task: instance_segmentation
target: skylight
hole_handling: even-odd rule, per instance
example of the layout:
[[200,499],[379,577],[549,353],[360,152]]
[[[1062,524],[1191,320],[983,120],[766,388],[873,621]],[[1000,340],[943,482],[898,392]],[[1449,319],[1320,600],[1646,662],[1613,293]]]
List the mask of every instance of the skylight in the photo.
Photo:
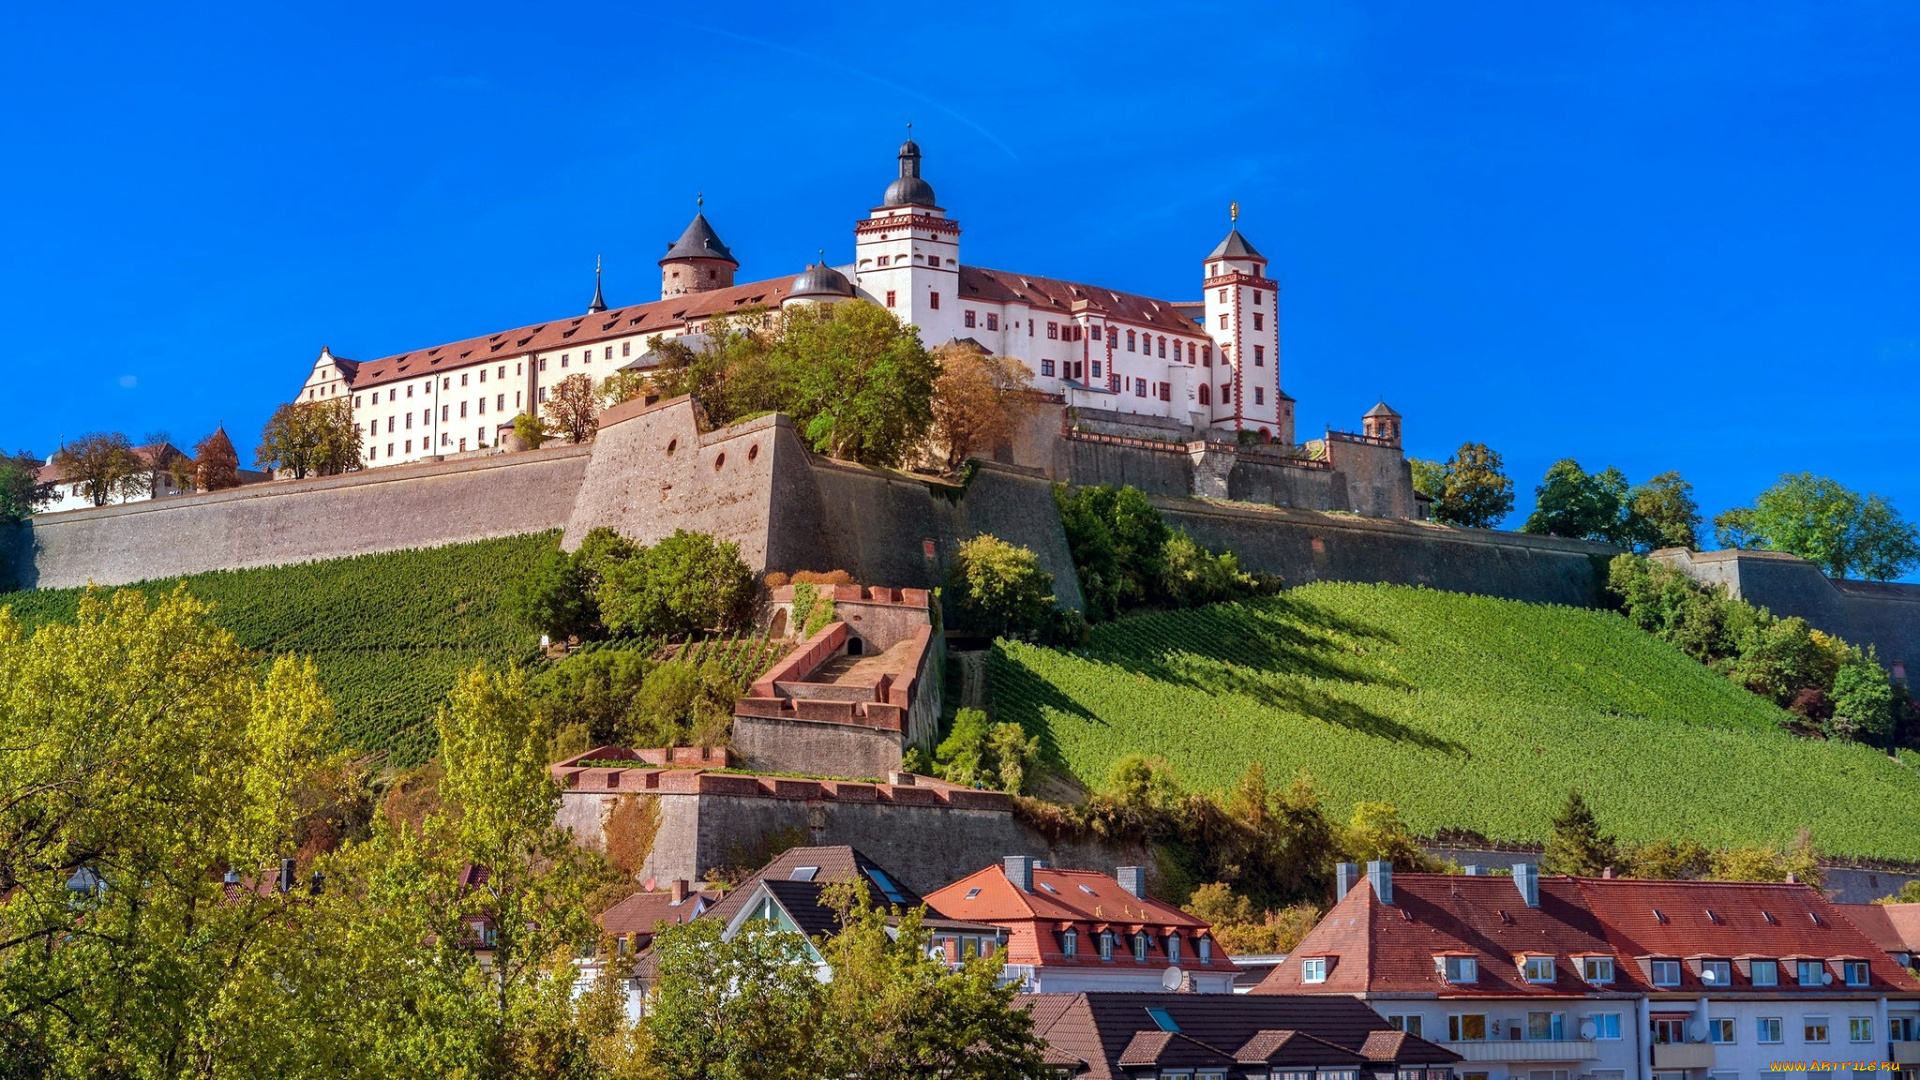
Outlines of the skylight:
[[1051,883],[1041,882],[1040,887],[1051,893],[1058,893],[1058,891]]
[[1156,1007],[1151,1007],[1146,1010],[1160,1031],[1177,1033],[1181,1030],[1178,1024],[1164,1008]]
[[1077,886],[1085,893],[1090,896],[1097,895],[1094,890],[1084,884]]
[[869,870],[869,875],[880,888],[882,892],[891,903],[898,904],[904,904],[904,897],[898,888],[883,871],[876,867]]
[[969,889],[964,898],[969,900],[977,897],[980,893],[981,889],[977,887]]
[[790,873],[790,880],[804,882],[813,882],[819,870],[819,866],[800,866],[793,869]]

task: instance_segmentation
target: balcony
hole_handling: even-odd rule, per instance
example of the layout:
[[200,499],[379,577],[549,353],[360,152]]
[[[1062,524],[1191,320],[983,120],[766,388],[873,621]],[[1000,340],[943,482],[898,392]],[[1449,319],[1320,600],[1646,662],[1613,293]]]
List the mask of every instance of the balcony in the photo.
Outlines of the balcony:
[[1715,1046],[1710,1043],[1656,1043],[1653,1047],[1653,1069],[1660,1070],[1711,1069],[1715,1064]]
[[1601,1056],[1596,1041],[1579,1039],[1521,1041],[1499,1040],[1440,1042],[1441,1046],[1458,1053],[1467,1062],[1546,1063],[1596,1060]]
[[1897,1064],[1903,1066],[1920,1065],[1920,1041],[1895,1041],[1890,1044],[1892,1053],[1891,1060]]

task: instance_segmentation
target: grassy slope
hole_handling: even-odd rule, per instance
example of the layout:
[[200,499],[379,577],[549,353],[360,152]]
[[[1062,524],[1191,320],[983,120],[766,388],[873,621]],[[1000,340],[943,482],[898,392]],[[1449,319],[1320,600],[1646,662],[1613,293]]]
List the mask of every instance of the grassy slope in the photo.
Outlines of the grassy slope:
[[[244,646],[270,654],[311,654],[337,710],[346,742],[362,749],[390,751],[398,764],[422,761],[433,749],[430,716],[458,675],[482,659],[496,665],[533,656],[536,639],[502,612],[501,595],[545,552],[558,544],[558,533],[542,533],[423,550],[389,553],[282,567],[219,572],[148,582],[133,587],[152,595],[184,583],[191,593],[216,605],[215,621],[232,631]],[[0,602],[28,627],[73,617],[82,589],[0,594]]]
[[1131,617],[1097,628],[1086,648],[1069,653],[1013,643],[996,646],[990,683],[997,713],[1039,732],[1076,778],[1097,786],[1129,752],[1165,757],[1186,784],[1207,789],[1228,786],[1255,760],[1278,782],[1305,768],[1342,818],[1361,800],[1391,799],[1419,832],[1464,828],[1498,840],[1539,840],[1570,786],[1587,795],[1606,825],[1628,840],[1687,835],[1710,844],[1784,841],[1806,824],[1821,847],[1836,854],[1920,859],[1920,770],[1865,747],[1799,740],[1777,730],[1780,711],[1611,614],[1390,586],[1321,583],[1256,602]]

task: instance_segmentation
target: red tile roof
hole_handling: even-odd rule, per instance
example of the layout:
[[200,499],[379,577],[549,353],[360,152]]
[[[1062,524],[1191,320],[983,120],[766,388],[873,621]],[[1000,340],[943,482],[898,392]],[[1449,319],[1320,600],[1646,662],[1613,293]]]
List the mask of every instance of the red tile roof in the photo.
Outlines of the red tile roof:
[[[150,469],[160,469],[174,457],[187,456],[169,443],[156,443],[132,447],[132,454]],[[36,475],[37,481],[41,483],[57,483],[66,481],[68,477],[50,460],[40,466]]]
[[1920,903],[1900,904],[1869,904],[1861,905],[1843,904],[1835,906],[1878,947],[1889,953],[1920,953]]
[[[927,905],[946,918],[999,925],[1010,929],[1008,964],[1105,967],[1099,956],[1095,934],[1110,929],[1119,939],[1114,951],[1115,961],[1133,964],[1131,934],[1143,930],[1152,938],[1146,969],[1170,966],[1165,949],[1165,935],[1177,931],[1184,939],[1179,965],[1185,970],[1236,971],[1230,957],[1214,944],[1209,962],[1201,964],[1196,940],[1210,934],[1210,924],[1158,899],[1133,897],[1113,877],[1098,872],[1040,867],[1033,869],[1033,890],[1023,893],[997,863],[927,895]],[[1071,927],[1078,933],[1077,955],[1070,958],[1063,953],[1058,933]]]
[[677,904],[671,891],[649,891],[634,894],[610,906],[599,918],[604,933],[616,936],[635,934],[651,937],[659,924],[677,924],[689,921],[706,905],[710,905],[719,898],[719,892],[699,891],[688,892]]
[[[1730,988],[1703,984],[1698,959],[1869,959],[1871,987],[1877,992],[1920,993],[1920,983],[1885,956],[1820,893],[1807,885],[1548,877],[1539,879],[1539,907],[1527,908],[1512,877],[1408,874],[1394,877],[1392,905],[1382,904],[1364,880],[1345,896],[1255,991],[1261,993],[1430,993],[1440,996],[1548,997],[1614,993],[1694,994],[1750,989],[1745,964],[1734,964]],[[1435,957],[1466,954],[1477,959],[1477,979],[1469,985],[1443,981]],[[1615,980],[1604,987],[1582,981],[1576,962],[1584,955],[1606,955],[1615,959]],[[1647,962],[1654,958],[1683,960],[1679,986],[1653,987]],[[1554,957],[1554,981],[1536,984],[1524,980],[1521,964],[1528,955]],[[1300,960],[1328,957],[1325,982],[1303,984]],[[1780,986],[1793,989],[1793,972],[1783,963]]]
[[994,303],[1021,302],[1036,308],[1068,313],[1076,302],[1085,301],[1095,311],[1110,319],[1196,336],[1204,336],[1204,329],[1182,312],[1192,307],[1092,285],[1037,276],[963,265],[959,272],[959,299],[963,301],[972,298]]

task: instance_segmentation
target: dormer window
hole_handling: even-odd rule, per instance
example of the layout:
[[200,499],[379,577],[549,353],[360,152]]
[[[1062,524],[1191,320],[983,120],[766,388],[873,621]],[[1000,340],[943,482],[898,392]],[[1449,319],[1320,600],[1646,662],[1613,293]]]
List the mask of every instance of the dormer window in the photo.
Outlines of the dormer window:
[[1555,966],[1552,956],[1528,956],[1523,959],[1523,976],[1528,983],[1552,983],[1555,977]]
[[1166,951],[1170,963],[1179,964],[1182,952],[1182,942],[1179,934],[1168,934],[1166,941]]
[[1076,930],[1070,928],[1062,932],[1061,936],[1062,952],[1067,957],[1072,958],[1077,956],[1078,935]]
[[1474,957],[1462,956],[1440,956],[1435,958],[1437,971],[1447,983],[1468,984],[1477,982],[1477,961]]
[[1750,961],[1750,983],[1756,987],[1769,987],[1778,985],[1778,961],[1771,959],[1755,959]]
[[1704,960],[1700,966],[1700,979],[1704,985],[1712,987],[1725,987],[1731,985],[1731,965],[1729,961],[1721,960]]
[[1845,961],[1842,966],[1845,985],[1852,987],[1863,987],[1869,985],[1869,964],[1864,961]]
[[1099,934],[1099,949],[1100,959],[1105,962],[1109,962],[1113,959],[1114,941],[1114,936],[1111,931],[1106,931]]
[[1805,987],[1821,986],[1824,982],[1825,970],[1825,965],[1817,960],[1799,960],[1797,964],[1797,981],[1800,986]]
[[1134,933],[1133,940],[1133,957],[1136,962],[1144,963],[1147,959],[1149,943],[1148,935],[1143,931]]
[[1204,965],[1209,964],[1211,959],[1211,941],[1209,937],[1201,936],[1197,942],[1197,950],[1200,963]]
[[1613,957],[1603,956],[1589,956],[1581,958],[1581,972],[1583,980],[1592,984],[1609,984],[1614,981],[1615,974]]
[[1327,972],[1327,957],[1312,957],[1303,959],[1301,969],[1301,980],[1303,984],[1317,984],[1326,982]]
[[1661,960],[1657,959],[1650,962],[1650,980],[1655,987],[1678,987],[1681,981],[1681,963],[1677,960]]

